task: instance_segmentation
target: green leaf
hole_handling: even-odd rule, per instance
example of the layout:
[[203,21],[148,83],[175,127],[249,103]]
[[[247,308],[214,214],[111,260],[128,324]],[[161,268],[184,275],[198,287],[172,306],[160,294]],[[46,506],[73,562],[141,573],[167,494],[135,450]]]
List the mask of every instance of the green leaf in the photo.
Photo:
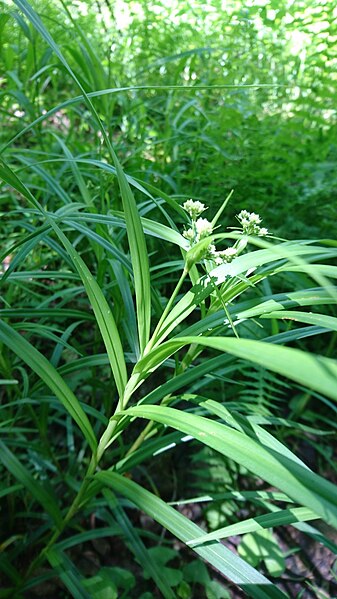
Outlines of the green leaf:
[[96,575],[90,578],[83,580],[82,583],[85,589],[89,591],[91,599],[118,599],[118,590],[112,579],[111,574],[109,572],[109,568],[101,568]]
[[[151,557],[151,559],[155,562],[170,586],[173,587],[178,585],[182,580],[183,576],[181,570],[176,568],[167,566],[167,563],[178,557],[178,555],[176,551],[168,547],[160,546],[155,546],[148,549],[148,553]],[[147,575],[145,578],[149,578]]]
[[62,529],[63,521],[57,499],[52,492],[43,487],[21,463],[1,440],[0,443],[0,460],[3,464],[11,473],[15,479],[19,481],[43,507],[47,513],[53,520],[57,528]]
[[107,501],[111,507],[115,517],[123,532],[128,542],[129,548],[135,556],[137,560],[145,571],[153,580],[163,595],[165,599],[174,599],[174,593],[172,592],[170,584],[161,566],[146,547],[132,523],[130,521],[122,506],[118,502],[116,497],[110,489],[105,489],[103,493]]
[[337,331],[337,318],[321,314],[317,314],[309,312],[302,312],[294,310],[295,311],[273,311],[269,313],[260,316],[261,319],[266,318],[287,319],[291,320],[295,322],[301,322],[320,326],[329,329],[327,330]]
[[139,340],[141,353],[145,347],[149,338],[151,310],[150,277],[147,251],[145,238],[135,200],[128,182],[123,170],[113,149],[108,136],[96,110],[79,80],[62,53],[59,47],[45,27],[37,14],[26,0],[15,0],[16,4],[28,18],[36,29],[56,54],[82,92],[85,102],[92,114],[101,132],[115,166],[122,198],[134,275]]
[[191,394],[184,394],[180,396],[182,400],[193,401],[202,407],[207,409],[210,413],[214,414],[220,418],[227,424],[239,431],[243,432],[252,438],[259,441],[263,445],[268,448],[269,447],[275,451],[295,461],[301,465],[306,467],[304,463],[282,443],[267,431],[254,422],[252,418],[247,418],[235,410],[231,411],[224,405],[219,402]]
[[[145,217],[141,217],[142,228],[146,234],[174,244],[183,249],[187,249],[187,243],[185,238],[181,234],[165,225],[161,223],[153,221]],[[87,222],[98,223],[105,225],[112,225],[121,228],[126,228],[126,224],[124,214],[124,212],[114,211],[112,215],[80,213],[76,216],[76,224],[83,220]],[[64,223],[70,223],[69,219],[64,219]],[[74,222],[72,219],[71,223],[74,227]]]
[[228,590],[225,588],[216,580],[213,580],[209,582],[205,588],[206,592],[206,595],[207,599],[231,599],[231,596]]
[[119,397],[122,397],[127,380],[127,374],[123,350],[116,324],[110,308],[101,289],[81,257],[55,222],[50,220],[51,225],[66,249],[73,262],[75,267],[81,278],[94,312],[107,352],[119,395]]
[[10,167],[5,163],[2,158],[0,161],[0,177],[7,183],[15,189],[22,195],[40,211],[41,210],[40,206],[33,196],[29,190],[21,181]]
[[[136,483],[114,472],[98,472],[95,477],[103,484],[114,489],[114,491],[126,497],[138,507],[153,518],[178,538],[185,543],[200,534],[202,530],[197,525],[190,521],[158,497],[143,488]],[[263,576],[230,551],[223,545],[217,542],[212,542],[206,547],[198,547],[193,550],[216,568],[227,578],[239,586],[251,597],[259,599],[273,598],[277,599],[286,596]]]
[[18,333],[6,323],[0,321],[0,340],[6,345],[26,363],[44,382],[58,398],[67,411],[75,421],[79,427],[92,450],[95,451],[97,447],[97,443],[95,435],[90,423],[78,400],[57,371],[43,355]]
[[307,387],[320,392],[333,399],[337,399],[337,364],[335,360],[306,352],[296,349],[279,346],[264,342],[252,340],[220,337],[200,337],[190,336],[188,337],[176,337],[172,340],[163,343],[149,352],[145,357],[138,362],[134,371],[144,377],[154,370],[171,355],[186,345],[194,344],[219,350],[252,362],[297,382]]
[[285,569],[285,558],[272,533],[268,530],[261,530],[251,534],[244,535],[244,536],[238,548],[239,555],[245,559],[255,567],[260,561],[264,561],[271,576],[281,576]]
[[270,514],[266,514],[232,524],[205,535],[188,543],[189,545],[193,546],[201,543],[205,543],[211,540],[218,540],[226,538],[232,535],[237,535],[259,531],[262,528],[273,528],[281,525],[285,525],[317,519],[317,514],[310,510],[309,508],[291,508],[284,510],[279,510]]
[[122,198],[128,238],[133,269],[136,300],[136,306],[140,351],[142,353],[149,339],[151,314],[151,299],[150,276],[148,256],[144,233],[142,227],[140,218],[135,200],[129,184],[119,163],[116,161],[116,169]]
[[183,568],[184,580],[185,580],[193,584],[197,583],[206,586],[211,580],[207,569],[205,564],[199,560],[194,560],[188,564]]
[[52,567],[56,571],[67,588],[73,597],[84,599],[91,599],[92,595],[86,591],[84,584],[84,580],[75,566],[69,557],[55,547],[52,547],[45,553]]
[[[171,331],[175,329],[195,308],[199,304],[212,294],[214,290],[214,285],[219,285],[227,281],[263,265],[271,263],[281,259],[288,260],[290,263],[300,261],[302,256],[313,256],[322,254],[326,254],[331,251],[324,248],[307,245],[291,243],[284,243],[277,246],[271,246],[271,249],[258,250],[238,257],[232,263],[219,266],[209,272],[207,276],[202,277],[197,284],[192,287],[173,308],[163,323],[154,342],[157,344],[165,339]],[[332,286],[328,290],[332,299],[336,299],[336,293]],[[232,296],[223,294],[223,301],[227,302]],[[310,271],[310,264],[303,263],[303,268]],[[319,274],[316,270],[312,275],[319,279]],[[229,290],[228,294],[232,292]]]
[[283,491],[296,502],[310,509],[323,519],[337,527],[337,487],[294,461],[270,448],[266,448],[256,440],[249,438],[246,434],[233,429],[223,424],[203,417],[180,411],[176,409],[159,406],[149,406],[143,405],[126,409],[125,414],[144,418],[170,426],[187,434],[243,466],[264,480]]

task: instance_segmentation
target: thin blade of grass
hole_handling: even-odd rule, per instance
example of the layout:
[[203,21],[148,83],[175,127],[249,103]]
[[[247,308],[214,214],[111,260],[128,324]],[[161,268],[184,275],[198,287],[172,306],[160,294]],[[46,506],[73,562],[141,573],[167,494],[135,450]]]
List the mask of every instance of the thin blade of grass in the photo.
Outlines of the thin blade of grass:
[[81,278],[96,318],[108,355],[119,396],[122,397],[127,381],[127,374],[123,350],[118,330],[110,308],[101,289],[88,268],[79,254],[74,248],[66,236],[54,221],[50,220],[51,225],[70,256],[77,271]]
[[118,162],[116,167],[122,198],[131,258],[133,268],[137,318],[140,350],[142,354],[149,339],[150,331],[151,309],[151,300],[150,277],[148,254],[143,230],[140,217],[135,200],[124,173]]
[[259,317],[262,319],[274,319],[272,318],[281,319],[285,319],[290,320],[295,322],[299,322],[316,325],[326,328],[332,331],[337,331],[337,318],[330,316],[321,314],[313,313],[302,312],[294,310],[295,311],[273,311],[268,314],[264,314]]
[[337,364],[335,360],[306,352],[297,349],[280,346],[269,343],[253,340],[219,337],[190,337],[177,337],[173,340],[165,342],[152,350],[138,362],[135,371],[145,377],[170,356],[184,346],[194,344],[211,348],[231,354],[239,358],[253,362],[303,385],[308,388],[318,391],[333,399],[337,400]]
[[157,563],[153,559],[151,555],[148,551],[138,533],[114,494],[110,489],[104,489],[103,493],[114,514],[116,520],[124,534],[128,543],[130,549],[143,568],[151,577],[164,597],[166,599],[174,599],[176,597]]
[[1,158],[0,163],[0,178],[15,189],[22,195],[31,203],[41,212],[41,208],[39,204],[27,187],[23,183],[10,167]]
[[317,519],[317,515],[310,509],[300,507],[302,508],[290,508],[283,510],[279,510],[270,514],[266,514],[252,518],[221,528],[211,533],[203,535],[202,536],[187,543],[188,545],[193,546],[202,543],[206,543],[212,540],[220,540],[228,537],[232,535],[240,535],[257,531],[263,528],[273,528],[277,526],[281,526],[290,525],[294,523],[310,521],[311,520]]
[[131,257],[133,267],[139,340],[141,353],[149,340],[151,309],[151,299],[149,265],[145,239],[136,203],[128,181],[112,146],[108,136],[96,110],[79,80],[62,53],[59,47],[45,27],[37,14],[26,0],[14,0],[17,5],[32,23],[35,28],[50,46],[82,92],[85,102],[92,114],[102,134],[115,167],[120,188],[124,211]]
[[[299,260],[299,256],[314,256],[318,253],[324,253],[328,250],[324,248],[319,248],[302,244],[296,244],[290,245],[286,243],[277,246],[277,252],[274,247],[270,249],[254,251],[239,257],[231,263],[217,267],[206,276],[202,277],[198,283],[192,287],[174,307],[166,318],[156,336],[155,344],[157,344],[165,339],[171,331],[175,329],[195,308],[199,304],[212,294],[214,288],[210,281],[211,276],[215,285],[219,285],[229,279],[240,275],[252,269],[283,259],[291,261]],[[332,301],[334,301],[335,293],[330,285],[328,292],[331,290]],[[309,269],[310,265],[305,263],[303,267]],[[223,297],[223,301],[226,302],[231,298]]]
[[46,555],[51,566],[58,574],[72,596],[79,599],[91,599],[91,594],[87,592],[82,583],[82,577],[72,561],[61,551],[55,547],[49,549]]
[[0,340],[6,345],[26,363],[44,382],[58,398],[64,407],[78,425],[89,445],[94,452],[97,447],[97,443],[95,435],[90,423],[77,398],[56,370],[42,354],[10,326],[4,322],[0,322]]
[[53,520],[57,528],[62,529],[63,520],[58,503],[57,499],[51,492],[41,485],[25,467],[21,463],[7,447],[4,442],[0,441],[0,460],[5,467],[12,475],[12,476],[24,486],[45,510]]

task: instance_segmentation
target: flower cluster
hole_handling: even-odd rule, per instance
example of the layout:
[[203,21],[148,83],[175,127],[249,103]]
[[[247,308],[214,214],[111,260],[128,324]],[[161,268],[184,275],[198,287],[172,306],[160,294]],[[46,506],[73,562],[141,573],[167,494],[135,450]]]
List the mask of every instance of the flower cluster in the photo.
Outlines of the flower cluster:
[[[213,224],[206,219],[200,217],[200,214],[208,208],[203,203],[190,199],[183,204],[183,208],[189,215],[191,219],[191,226],[183,232],[183,236],[189,241],[191,247],[203,239],[210,236],[213,231]],[[231,262],[238,252],[234,247],[230,247],[224,250],[217,251],[215,245],[211,244],[205,249],[203,257],[208,260],[212,261],[217,265]]]
[[194,201],[190,199],[183,204],[183,208],[190,215],[191,219],[191,227],[183,232],[183,236],[189,241],[191,246],[192,246],[199,242],[199,241],[212,234],[213,228],[211,222],[204,218],[197,218],[200,214],[206,210],[206,208],[204,204],[198,201]]
[[[213,224],[206,219],[199,216],[208,208],[201,202],[190,199],[183,204],[184,210],[190,215],[190,227],[183,232],[183,236],[188,240],[191,248],[204,239],[212,235],[213,229]],[[244,240],[238,240],[233,247],[229,247],[223,250],[217,251],[216,246],[210,242],[207,246],[200,248],[200,256],[198,253],[198,260],[203,259],[211,261],[218,266],[222,264],[229,263],[243,251],[248,242],[243,243]],[[265,227],[260,227],[262,220],[258,214],[242,210],[236,217],[240,224],[241,228],[240,233],[248,235],[256,235],[263,236],[268,235],[268,231]]]
[[195,220],[197,216],[198,216],[207,209],[204,204],[199,201],[195,201],[191,199],[189,199],[183,204],[183,208],[190,216],[192,220]]
[[268,229],[258,226],[261,224],[262,220],[259,215],[253,212],[251,213],[243,209],[236,217],[240,224],[243,230],[243,234],[264,236],[268,235]]
[[211,244],[208,248],[207,259],[212,260],[217,266],[226,263],[230,263],[236,256],[238,252],[235,247],[230,247],[223,250],[217,251],[215,245]]
[[216,252],[216,254],[215,261],[217,265],[224,263],[230,263],[236,256],[238,252],[238,250],[234,247],[229,247],[224,250],[223,250]]

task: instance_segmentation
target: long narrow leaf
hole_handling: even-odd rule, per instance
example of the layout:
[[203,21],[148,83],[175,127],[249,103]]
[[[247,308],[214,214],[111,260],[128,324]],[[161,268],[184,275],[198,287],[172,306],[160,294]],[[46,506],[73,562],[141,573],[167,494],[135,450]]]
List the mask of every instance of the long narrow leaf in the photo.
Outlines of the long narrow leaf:
[[116,166],[123,204],[133,270],[136,301],[136,305],[140,351],[142,353],[149,339],[151,314],[151,302],[150,275],[147,248],[139,214],[133,194],[123,171],[117,161]]
[[62,551],[55,547],[49,549],[46,554],[49,561],[54,570],[58,573],[61,579],[74,598],[91,599],[91,594],[87,592],[82,583],[83,578],[69,557],[65,555]]
[[139,339],[141,352],[143,351],[149,338],[151,309],[149,265],[144,233],[142,228],[136,203],[129,184],[97,112],[91,101],[79,80],[62,53],[59,47],[45,27],[37,14],[26,0],[14,0],[17,5],[32,23],[35,28],[50,46],[82,92],[85,102],[92,114],[102,134],[115,166],[123,203],[134,276]]
[[257,531],[263,528],[272,528],[278,526],[290,525],[294,523],[307,521],[317,519],[317,515],[311,510],[307,508],[289,508],[285,510],[279,510],[270,514],[266,514],[252,518],[227,526],[188,542],[189,545],[193,546],[201,543],[205,543],[214,540],[218,540],[226,538],[232,535],[240,535]]
[[103,493],[114,514],[116,520],[124,534],[130,549],[142,567],[152,578],[163,595],[165,599],[175,599],[175,594],[174,594],[158,564],[154,561],[151,555],[148,551],[138,533],[114,494],[110,489],[104,489]]
[[273,311],[270,313],[259,317],[262,318],[267,318],[286,319],[291,320],[297,322],[301,322],[320,326],[332,331],[337,331],[337,318],[331,316],[308,312],[302,312],[293,310],[295,311]]
[[155,421],[174,428],[192,436],[199,441],[242,465],[255,474],[281,490],[296,502],[311,509],[320,517],[333,525],[337,527],[337,487],[294,461],[270,448],[266,448],[256,440],[249,438],[246,434],[233,429],[221,423],[199,416],[180,411],[176,409],[159,406],[150,406],[144,405],[127,409],[125,414]]
[[101,289],[81,257],[55,222],[51,220],[51,225],[71,257],[75,267],[81,278],[94,312],[107,352],[119,395],[120,398],[123,394],[127,379],[127,374],[123,350],[116,324],[110,308]]
[[[210,296],[214,289],[214,285],[219,285],[229,279],[245,273],[249,270],[254,270],[258,267],[268,264],[280,259],[285,259],[291,262],[293,260],[299,260],[301,256],[311,256],[327,252],[326,248],[319,248],[301,244],[291,245],[284,243],[270,249],[254,251],[239,257],[231,263],[214,268],[207,276],[202,277],[198,283],[192,287],[174,307],[169,314],[163,323],[155,341],[156,345],[167,337],[169,333],[173,330],[203,301]],[[335,290],[330,286],[332,299],[336,296]],[[227,302],[229,298],[224,297],[223,300]],[[303,264],[305,267],[310,265]]]
[[276,345],[260,341],[219,337],[192,337],[177,337],[173,340],[166,342],[154,349],[137,364],[135,371],[145,376],[175,352],[186,345],[194,344],[222,351],[252,362],[297,382],[307,387],[320,392],[337,401],[337,364],[335,360],[304,352],[300,350]]
[[[148,514],[182,541],[186,543],[202,533],[200,528],[162,500],[132,481],[116,473],[110,472],[99,472],[95,477],[102,483],[128,498],[140,509]],[[223,545],[217,542],[212,542],[206,547],[194,547],[194,551],[216,568],[227,578],[242,588],[248,596],[258,599],[265,599],[269,598],[276,599],[286,596],[262,575]]]
[[26,363],[44,382],[58,398],[67,411],[75,421],[79,427],[92,450],[95,451],[97,446],[95,434],[87,417],[74,394],[56,370],[42,354],[17,332],[7,324],[0,321],[0,340],[6,345]]
[[61,529],[63,521],[61,512],[55,496],[38,482],[33,476],[22,464],[18,459],[1,440],[0,443],[0,460],[18,482],[19,481],[25,488],[43,507],[53,520],[56,526]]

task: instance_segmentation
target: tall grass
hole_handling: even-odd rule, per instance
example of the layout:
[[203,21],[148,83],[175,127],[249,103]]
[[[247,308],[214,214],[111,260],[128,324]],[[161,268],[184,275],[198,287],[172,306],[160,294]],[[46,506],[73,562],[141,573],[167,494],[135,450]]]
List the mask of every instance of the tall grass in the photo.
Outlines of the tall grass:
[[[73,597],[138,596],[131,573],[100,564],[94,574],[85,575],[77,558],[86,542],[120,538],[145,574],[163,597],[193,597],[193,578],[186,572],[168,575],[167,560],[155,550],[170,551],[162,527],[208,564],[250,597],[281,597],[287,595],[268,573],[241,550],[241,557],[219,541],[229,536],[252,534],[284,525],[292,525],[336,551],[332,542],[320,530],[321,521],[337,528],[337,486],[309,468],[291,443],[291,437],[308,439],[318,448],[328,447],[334,430],[337,364],[333,358],[337,325],[335,313],[336,241],[289,241],[215,230],[191,249],[182,233],[188,218],[178,198],[127,172],[113,143],[118,134],[109,128],[109,114],[123,94],[118,85],[111,90],[111,74],[101,66],[87,36],[73,20],[65,3],[63,7],[86,53],[79,54],[73,46],[70,61],[46,24],[26,0],[16,0],[15,18],[28,40],[31,53],[44,40],[48,62],[65,72],[76,89],[74,97],[63,99],[46,114],[41,115],[38,94],[23,130],[3,141],[0,169],[4,215],[1,290],[2,302],[0,327],[2,384],[6,390],[1,406],[2,435],[0,456],[4,483],[1,488],[3,530],[0,563],[3,580],[1,596],[28,596],[56,575]],[[226,489],[227,501],[245,500],[249,516],[243,520],[233,513],[230,523],[208,533],[172,505],[174,497],[167,469],[171,449],[183,456],[188,442],[213,450],[237,469]],[[210,243],[241,248],[234,261],[217,266],[204,254]],[[227,592],[206,574],[202,583],[209,594]],[[161,526],[141,529],[135,507]],[[253,507],[261,492],[266,492],[260,512]],[[61,121],[56,134],[50,119],[57,113]],[[223,220],[228,208],[214,216],[213,226]],[[202,482],[193,501],[204,502]],[[192,460],[184,476],[198,474]],[[242,398],[242,388],[250,387],[250,399]],[[283,415],[279,412],[280,388],[283,392]],[[34,63],[35,77],[45,67]],[[111,557],[110,565],[124,565]]]

